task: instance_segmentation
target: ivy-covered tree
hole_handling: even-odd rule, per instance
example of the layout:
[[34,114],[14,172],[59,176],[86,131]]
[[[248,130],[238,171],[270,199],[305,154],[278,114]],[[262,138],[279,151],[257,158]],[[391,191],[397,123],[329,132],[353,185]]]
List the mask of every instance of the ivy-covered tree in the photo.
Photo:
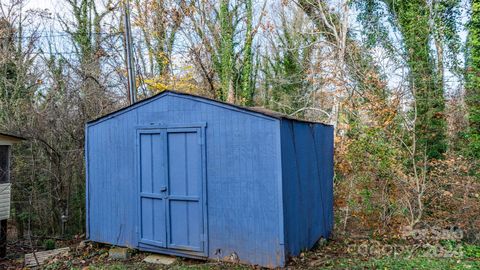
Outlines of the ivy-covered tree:
[[220,30],[221,34],[220,39],[220,66],[219,73],[221,89],[220,90],[220,98],[229,102],[234,103],[235,101],[235,93],[233,81],[234,77],[234,41],[233,37],[234,33],[233,11],[230,10],[230,0],[221,0],[220,5],[219,19],[220,23]]
[[[308,92],[311,84],[308,78],[310,70],[310,64],[312,61],[312,54],[315,47],[311,44],[315,43],[316,36],[303,32],[308,21],[301,10],[296,10],[291,14],[286,14],[284,9],[280,14],[280,26],[275,35],[276,37],[272,45],[271,55],[268,55],[263,68],[265,75],[267,86],[267,96],[265,102],[268,106],[275,110],[290,114],[294,113],[298,110],[306,106],[310,99]],[[292,17],[295,19],[288,19]],[[302,115],[301,113],[296,116]]]
[[86,106],[83,110],[85,120],[91,119],[99,116],[108,104],[108,98],[105,91],[105,87],[102,82],[102,70],[101,59],[107,55],[102,46],[105,41],[105,37],[103,32],[103,28],[105,17],[113,11],[113,5],[111,0],[106,2],[106,6],[111,8],[104,10],[99,10],[99,4],[92,0],[65,0],[71,11],[71,20],[61,19],[61,23],[65,32],[69,34],[73,46],[78,56],[78,60],[80,64],[76,71],[81,80],[81,91],[85,100],[90,101],[81,103]]
[[446,149],[446,123],[444,114],[445,102],[443,88],[438,85],[435,80],[435,74],[434,61],[432,57],[432,51],[430,48],[430,19],[429,7],[426,1],[390,1],[386,1],[391,16],[395,18],[396,24],[402,35],[404,44],[404,48],[410,75],[410,86],[415,97],[417,112],[417,119],[415,123],[415,130],[420,148],[420,153],[425,152],[429,158],[441,158]]
[[1,56],[0,65],[0,100],[7,101],[12,101],[24,97],[26,94],[26,88],[17,84],[18,68],[17,62],[18,60],[18,56],[16,40],[16,31],[8,21],[0,17],[0,58]]
[[139,61],[144,64],[143,69],[148,77],[163,80],[168,79],[164,77],[171,71],[169,69],[174,48],[174,44],[178,33],[186,15],[182,10],[188,11],[192,2],[185,0],[176,1],[170,0],[134,0],[133,5],[134,16],[132,19],[141,32],[140,36],[136,38],[136,46],[146,51],[146,58],[142,53],[138,53]]
[[[430,1],[417,0],[413,1],[369,0],[367,1],[356,1],[360,14],[360,19],[364,27],[364,31],[369,33],[370,38],[378,39],[376,43],[388,49],[388,37],[386,28],[382,26],[379,17],[386,16],[391,24],[394,31],[398,31],[401,35],[400,44],[403,51],[403,58],[406,62],[409,73],[409,83],[414,99],[416,111],[415,131],[418,142],[418,153],[425,154],[430,159],[437,159],[442,158],[447,149],[446,126],[444,87],[444,58],[448,54],[450,67],[455,67],[457,63],[456,58],[459,41],[456,27],[457,23],[459,1],[455,0],[435,1]],[[383,8],[387,12],[382,12]]]
[[0,19],[0,47],[2,59],[0,63],[0,99],[6,101],[14,98],[18,96],[18,94],[15,88],[16,71],[15,60],[15,51],[14,34],[15,30],[11,26],[9,22],[4,19]]
[[245,105],[253,106],[254,82],[252,81],[253,75],[253,48],[252,50],[253,42],[253,5],[252,0],[245,0],[245,22],[246,26],[245,41],[244,54],[243,58],[242,79],[239,103]]
[[467,49],[468,47],[467,55],[466,90],[465,99],[468,109],[469,128],[467,133],[468,139],[468,153],[476,158],[480,158],[480,0],[471,0],[471,19],[468,25],[469,32],[468,36]]
[[[32,82],[28,76],[28,67],[32,65],[33,59],[30,54],[30,48],[23,48],[23,44],[17,41],[22,39],[22,33],[13,26],[12,22],[4,18],[0,17],[0,121],[4,122],[8,122],[12,120],[16,117],[21,118],[21,114],[16,114],[16,109],[24,104],[28,103],[33,99],[33,95],[36,89],[35,82]],[[26,44],[31,44],[31,40],[27,40]]]
[[[224,101],[249,106],[253,104],[255,80],[258,64],[258,56],[254,48],[254,39],[263,17],[263,12],[255,12],[254,5],[259,3],[252,0],[223,0],[219,1],[208,0],[204,1],[195,1],[188,10],[189,16],[188,24],[192,25],[193,31],[186,33],[186,38],[193,44],[191,52],[196,67],[207,84],[209,96]],[[265,5],[269,1],[265,1],[262,10],[265,10]],[[259,15],[254,18],[254,13]]]

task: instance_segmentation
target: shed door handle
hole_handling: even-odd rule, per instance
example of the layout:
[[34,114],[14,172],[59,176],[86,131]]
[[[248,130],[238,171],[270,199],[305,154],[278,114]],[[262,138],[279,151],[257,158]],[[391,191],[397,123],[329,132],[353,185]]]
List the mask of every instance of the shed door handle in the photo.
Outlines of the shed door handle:
[[160,189],[161,192],[163,192],[167,191],[167,187],[166,186],[162,186]]

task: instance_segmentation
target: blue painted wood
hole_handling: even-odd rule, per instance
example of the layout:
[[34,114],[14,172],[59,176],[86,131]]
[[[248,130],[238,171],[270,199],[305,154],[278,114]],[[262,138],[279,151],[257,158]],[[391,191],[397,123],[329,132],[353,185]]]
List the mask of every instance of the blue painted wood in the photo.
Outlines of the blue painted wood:
[[311,248],[320,237],[329,237],[333,224],[333,127],[327,125],[302,123],[284,119],[281,126],[282,132],[282,154],[283,192],[285,224],[286,253],[293,256],[297,255],[303,250]]
[[333,229],[333,215],[334,211],[333,206],[334,200],[333,196],[334,160],[334,130],[332,126],[316,125],[314,131],[315,143],[319,165],[322,187],[322,198],[324,202],[322,206],[324,210],[326,222],[323,235],[325,237],[329,237]]
[[[87,125],[87,201],[88,211],[87,224],[90,240],[158,252],[201,258],[224,259],[235,253],[241,262],[273,267],[284,265],[288,254],[297,254],[301,250],[311,247],[320,236],[329,236],[333,222],[333,129],[328,126],[307,124],[285,119],[279,119],[196,97],[169,92]],[[145,165],[141,157],[142,142],[138,137],[143,130],[151,138],[159,134],[158,141],[166,144],[163,159],[166,163],[167,192],[157,193],[164,187],[161,177],[148,178],[148,172],[143,172],[148,182],[141,182],[141,171],[150,166],[154,170],[149,173],[161,175],[161,166],[154,166],[146,158]],[[158,245],[164,230],[158,225],[163,215],[160,205],[161,197],[165,202],[166,246]],[[151,151],[150,156],[157,155],[151,160],[161,160],[161,151]],[[149,234],[150,241],[141,241],[143,232]],[[141,203],[141,191],[146,202],[144,207]],[[141,215],[145,207],[146,213],[153,210],[150,215]],[[148,226],[143,227],[143,218]]]
[[88,138],[88,127],[86,124],[85,129],[85,145],[84,154],[85,158],[86,174],[86,191],[85,198],[86,218],[86,239],[90,239],[90,216],[89,212],[90,206],[89,193],[89,186],[90,186],[88,181],[89,177],[89,158],[88,160],[89,155],[88,150],[89,150],[88,143],[89,139]]
[[168,148],[168,195],[167,200],[169,207],[167,221],[169,228],[168,241],[168,247],[179,249],[203,252],[203,236],[204,232],[203,223],[204,218],[202,208],[203,201],[202,194],[202,166],[201,137],[198,129],[182,129],[169,129],[167,134]]
[[165,193],[167,185],[166,174],[166,161],[163,154],[165,150],[165,136],[166,130],[153,129],[151,130],[138,130],[139,148],[138,147],[139,159],[138,165],[139,169],[140,191],[140,241],[161,247],[166,247],[167,232],[166,225],[166,202]]

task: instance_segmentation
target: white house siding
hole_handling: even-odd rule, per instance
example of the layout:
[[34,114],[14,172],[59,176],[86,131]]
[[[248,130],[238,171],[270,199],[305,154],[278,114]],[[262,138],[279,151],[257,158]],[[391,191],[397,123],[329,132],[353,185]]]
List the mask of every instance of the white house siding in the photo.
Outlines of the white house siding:
[[4,184],[0,184],[0,220],[8,219],[10,215],[10,204],[11,184],[9,183],[2,183]]

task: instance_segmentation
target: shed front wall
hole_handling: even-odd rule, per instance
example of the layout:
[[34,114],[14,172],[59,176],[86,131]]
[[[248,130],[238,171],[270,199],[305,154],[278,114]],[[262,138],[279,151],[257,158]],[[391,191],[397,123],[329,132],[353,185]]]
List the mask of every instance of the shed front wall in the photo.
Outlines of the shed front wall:
[[207,254],[209,258],[233,259],[237,258],[242,262],[267,266],[280,266],[284,265],[283,224],[281,197],[280,128],[280,121],[199,99],[182,96],[169,93],[152,100],[112,117],[89,124],[87,128],[87,222],[89,239],[121,246],[138,247],[138,178],[135,171],[136,137],[136,128],[153,124],[187,126],[194,123],[206,123],[206,151],[207,219],[208,225],[207,240]]
[[320,124],[313,124],[283,120],[281,126],[282,163],[283,173],[283,196],[285,231],[285,244],[287,256],[297,256],[302,250],[309,249],[317,242],[320,237],[328,238],[333,226],[333,127]]

